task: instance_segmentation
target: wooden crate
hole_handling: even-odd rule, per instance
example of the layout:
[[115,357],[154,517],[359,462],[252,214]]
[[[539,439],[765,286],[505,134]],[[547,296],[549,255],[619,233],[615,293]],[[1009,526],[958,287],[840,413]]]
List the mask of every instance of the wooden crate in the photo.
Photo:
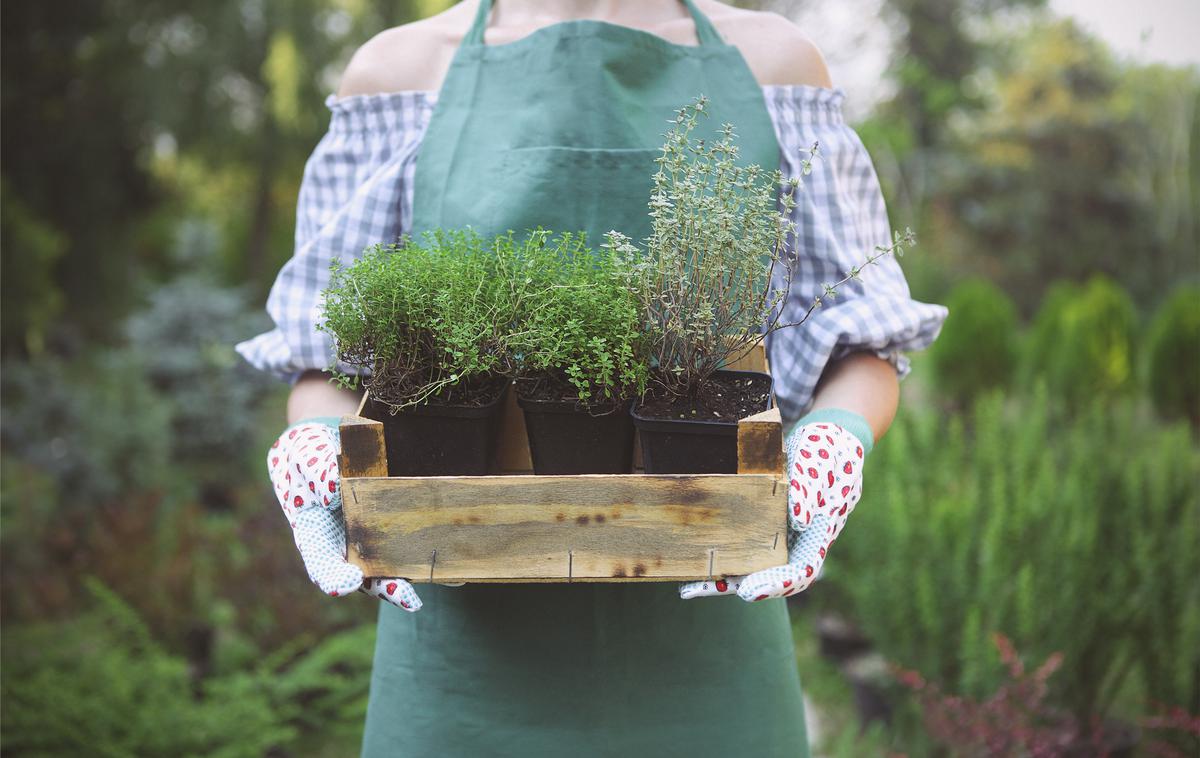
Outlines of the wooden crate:
[[[786,490],[781,419],[776,408],[738,422],[738,474],[533,476],[522,416],[509,392],[496,460],[499,476],[388,477],[382,422],[365,417],[366,397],[357,415],[343,417],[341,428],[342,453],[339,457],[349,560],[370,576],[399,576],[415,582],[462,582],[681,581],[741,574],[786,563]],[[736,368],[766,368],[761,347]]]

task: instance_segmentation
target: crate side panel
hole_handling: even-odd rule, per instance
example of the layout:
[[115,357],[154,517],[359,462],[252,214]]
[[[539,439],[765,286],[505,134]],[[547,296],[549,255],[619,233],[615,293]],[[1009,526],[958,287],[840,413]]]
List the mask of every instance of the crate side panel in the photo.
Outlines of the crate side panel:
[[401,576],[417,581],[516,580],[528,581],[690,579],[745,573],[786,562],[786,488],[776,477],[761,475],[586,475],[563,477],[531,476],[350,478],[343,481],[350,558],[369,576]]

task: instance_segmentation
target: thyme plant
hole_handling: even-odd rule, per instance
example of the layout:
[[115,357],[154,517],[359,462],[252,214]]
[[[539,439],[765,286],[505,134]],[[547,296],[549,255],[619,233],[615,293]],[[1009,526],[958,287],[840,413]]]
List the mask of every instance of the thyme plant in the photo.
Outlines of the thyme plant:
[[[701,115],[708,116],[708,99],[703,96],[677,111],[658,158],[649,207],[653,226],[644,258],[633,264],[649,350],[656,367],[652,380],[656,390],[670,397],[697,397],[708,379],[720,368],[746,354],[760,338],[779,329],[799,325],[842,284],[891,251],[901,255],[912,234],[896,235],[892,247],[880,247],[860,266],[853,267],[841,281],[825,287],[798,322],[783,322],[783,307],[791,287],[795,258],[784,246],[796,227],[790,219],[801,178],[784,178],[779,170],[768,171],[757,165],[741,166],[734,127],[724,123],[715,142],[691,137]],[[636,248],[627,237],[611,232],[605,247],[627,255]],[[802,167],[802,175],[809,174],[820,145],[814,144]]]
[[[431,401],[472,404],[476,402],[498,375],[512,373],[512,360],[508,345],[524,291],[512,268],[519,257],[510,234],[486,242],[471,230],[434,232],[418,243],[408,239],[399,244],[376,245],[347,267],[334,260],[329,287],[324,292],[324,321],[318,327],[335,338],[339,361],[369,370],[364,382],[374,398],[395,410]],[[354,386],[357,378],[338,372],[335,376],[343,385]]]
[[545,385],[572,393],[583,406],[609,405],[643,393],[650,368],[641,334],[639,302],[631,285],[632,272],[629,260],[618,250],[591,251],[583,234],[563,233],[551,241],[551,232],[538,229],[520,249],[520,269],[526,274],[520,283],[526,293],[510,347],[519,358],[519,380],[535,387]]

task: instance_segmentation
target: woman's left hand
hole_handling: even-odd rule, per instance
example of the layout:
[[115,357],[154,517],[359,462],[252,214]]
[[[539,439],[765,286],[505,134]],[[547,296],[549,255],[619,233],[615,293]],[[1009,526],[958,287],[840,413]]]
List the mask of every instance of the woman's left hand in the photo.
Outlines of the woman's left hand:
[[859,438],[841,426],[827,421],[804,424],[791,432],[785,445],[788,460],[789,496],[788,563],[749,574],[717,580],[695,581],[680,585],[680,596],[685,599],[735,593],[744,600],[751,601],[788,596],[807,589],[820,572],[831,544],[842,531],[861,494],[863,464],[865,452]]

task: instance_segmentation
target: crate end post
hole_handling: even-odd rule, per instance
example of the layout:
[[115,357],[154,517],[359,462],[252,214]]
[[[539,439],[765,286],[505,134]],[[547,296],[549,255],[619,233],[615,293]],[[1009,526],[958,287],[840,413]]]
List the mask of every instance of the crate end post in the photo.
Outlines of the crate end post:
[[778,408],[776,407],[740,420],[738,424],[738,474],[768,474],[778,477],[783,475],[785,467],[781,416]]
[[341,450],[338,456],[339,474],[343,480],[354,477],[384,477],[388,476],[386,452],[382,422],[355,415],[344,415],[339,426]]

